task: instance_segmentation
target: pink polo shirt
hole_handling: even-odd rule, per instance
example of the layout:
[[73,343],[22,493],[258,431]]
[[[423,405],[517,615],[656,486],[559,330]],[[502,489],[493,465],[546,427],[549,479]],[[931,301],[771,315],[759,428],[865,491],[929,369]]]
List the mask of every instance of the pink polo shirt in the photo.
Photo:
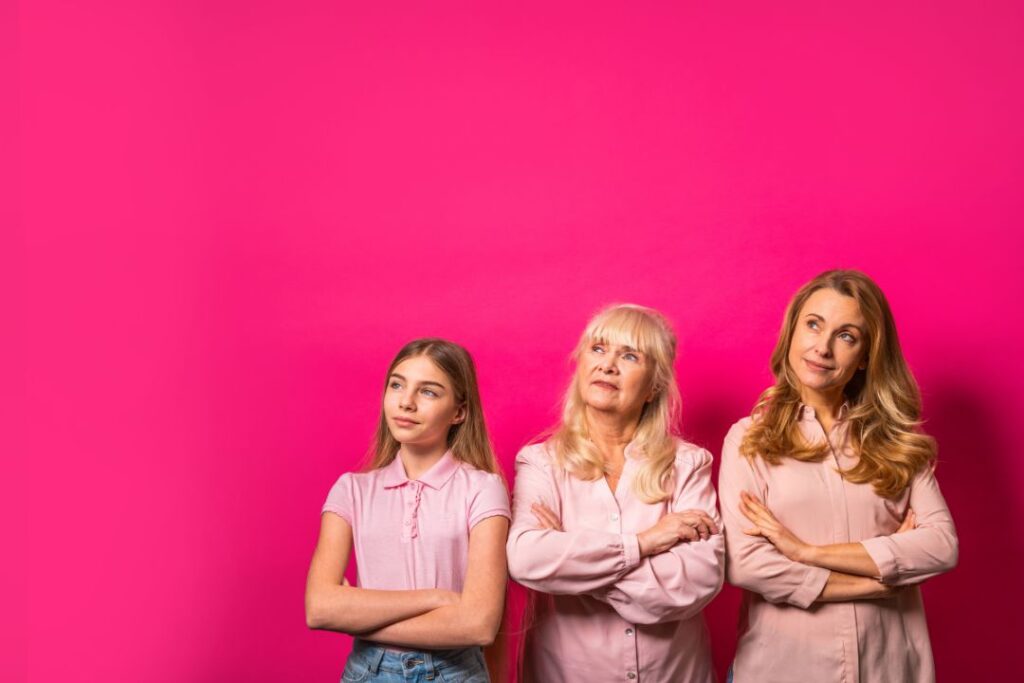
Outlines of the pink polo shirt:
[[[678,442],[669,500],[652,504],[641,502],[631,488],[643,456],[632,444],[626,447],[624,469],[614,494],[604,478],[592,481],[578,479],[553,463],[546,444],[527,446],[517,455],[513,520],[507,547],[511,577],[536,592],[535,616],[525,636],[523,681],[532,682],[714,682],[708,634],[701,611],[719,591],[723,581],[724,541],[720,533],[704,541],[678,543],[669,551],[641,559],[636,534],[652,526],[666,513],[698,508],[719,521],[711,475],[711,454],[688,443]],[[540,529],[530,507],[533,502],[542,502],[559,515],[564,531]]]
[[479,470],[454,458],[450,451],[416,481],[408,479],[399,455],[388,465],[368,472],[343,474],[331,489],[322,510],[339,515],[352,526],[359,587],[386,590],[404,590],[438,588],[461,592],[466,574],[470,530],[480,521],[493,516],[511,517],[508,493],[501,476]]
[[[898,681],[902,683],[925,683],[936,679],[919,584],[955,566],[959,547],[953,522],[930,466],[919,471],[902,494],[891,500],[879,497],[869,483],[856,485],[839,474],[856,463],[858,458],[849,446],[847,424],[840,420],[826,436],[811,407],[803,405],[799,419],[802,433],[810,442],[828,442],[829,452],[819,463],[785,459],[776,466],[740,455],[739,446],[752,420],[747,417],[733,426],[724,442],[719,487],[727,544],[727,579],[744,590],[734,671],[735,683],[759,682],[774,683]],[[909,586],[893,598],[816,604],[830,571],[788,560],[765,538],[746,535],[742,530],[751,526],[738,508],[742,489],[760,498],[785,527],[806,542],[818,545],[860,542],[878,566],[883,583]],[[917,527],[909,532],[896,533],[909,507],[916,513]]]

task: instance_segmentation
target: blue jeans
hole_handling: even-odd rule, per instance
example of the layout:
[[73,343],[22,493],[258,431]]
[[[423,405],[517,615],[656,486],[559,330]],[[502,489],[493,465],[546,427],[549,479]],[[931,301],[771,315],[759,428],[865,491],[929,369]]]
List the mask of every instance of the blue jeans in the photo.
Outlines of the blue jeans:
[[372,642],[356,639],[342,675],[342,682],[409,683],[490,683],[481,648],[473,647],[444,650],[427,650],[417,651],[382,647]]

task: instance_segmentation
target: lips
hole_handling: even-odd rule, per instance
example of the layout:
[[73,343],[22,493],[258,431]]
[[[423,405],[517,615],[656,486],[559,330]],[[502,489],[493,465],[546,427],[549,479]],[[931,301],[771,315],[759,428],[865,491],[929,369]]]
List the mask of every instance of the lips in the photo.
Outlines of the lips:
[[834,368],[816,363],[805,358],[804,361],[808,366],[812,370],[818,372],[828,372],[833,370]]
[[395,417],[397,418],[392,418],[393,422],[399,426],[404,427],[412,427],[420,423],[413,420],[407,418],[399,417]]
[[593,381],[591,384],[600,388],[611,391],[617,390],[618,388],[617,386],[608,382],[597,380],[599,381]]

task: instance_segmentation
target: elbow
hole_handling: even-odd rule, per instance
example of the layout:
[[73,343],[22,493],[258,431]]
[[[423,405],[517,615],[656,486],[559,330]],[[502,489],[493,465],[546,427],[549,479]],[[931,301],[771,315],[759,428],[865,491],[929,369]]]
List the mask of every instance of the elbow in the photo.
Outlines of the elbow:
[[952,570],[958,565],[959,555],[959,549],[958,538],[954,533],[950,533],[947,542],[947,549],[943,559],[942,571],[947,572]]
[[305,615],[307,627],[312,630],[319,630],[324,628],[325,622],[322,608],[316,595],[311,593],[307,593],[305,601]]
[[473,620],[468,625],[467,635],[466,633],[467,646],[475,646],[486,647],[492,644],[496,640],[500,626],[500,616],[496,618],[489,616]]

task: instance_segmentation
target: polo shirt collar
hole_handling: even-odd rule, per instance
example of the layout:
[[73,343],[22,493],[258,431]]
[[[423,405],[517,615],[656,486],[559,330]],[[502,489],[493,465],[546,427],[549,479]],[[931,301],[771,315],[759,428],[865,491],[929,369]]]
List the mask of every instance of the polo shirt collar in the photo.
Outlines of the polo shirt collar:
[[[460,464],[449,449],[428,471],[421,475],[417,481],[422,484],[438,490],[445,486],[457,470]],[[407,484],[411,482],[407,475],[399,452],[391,463],[382,469],[382,481],[384,488],[396,488]]]

